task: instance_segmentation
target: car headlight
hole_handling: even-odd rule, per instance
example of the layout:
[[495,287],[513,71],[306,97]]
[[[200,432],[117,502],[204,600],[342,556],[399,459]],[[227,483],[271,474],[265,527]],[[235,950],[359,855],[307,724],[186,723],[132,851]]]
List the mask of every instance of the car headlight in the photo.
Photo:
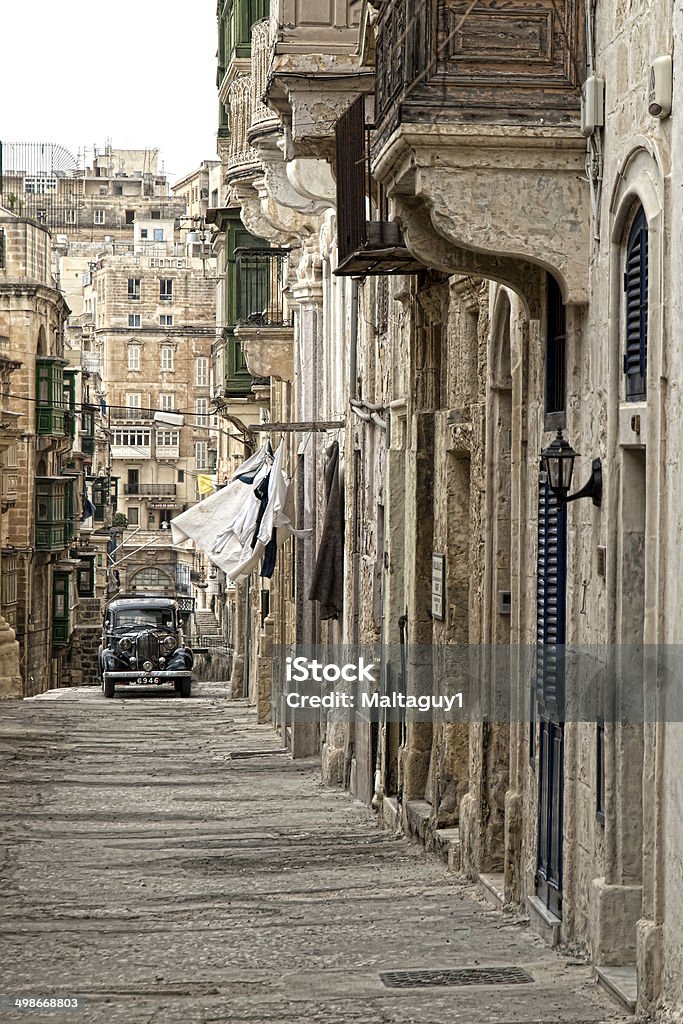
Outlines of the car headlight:
[[175,648],[176,644],[175,637],[169,636],[164,639],[162,647],[167,651],[171,651]]
[[128,638],[123,638],[120,642],[120,649],[126,652],[132,650],[132,641]]

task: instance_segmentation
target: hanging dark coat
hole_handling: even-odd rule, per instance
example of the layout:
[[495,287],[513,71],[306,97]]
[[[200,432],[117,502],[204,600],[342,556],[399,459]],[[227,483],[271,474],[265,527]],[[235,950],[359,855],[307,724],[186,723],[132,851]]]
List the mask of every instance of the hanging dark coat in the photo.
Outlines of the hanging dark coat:
[[326,504],[321,539],[308,598],[320,602],[320,616],[322,620],[338,618],[342,611],[343,603],[344,537],[344,518],[339,473],[339,444],[335,441],[326,449],[325,484]]

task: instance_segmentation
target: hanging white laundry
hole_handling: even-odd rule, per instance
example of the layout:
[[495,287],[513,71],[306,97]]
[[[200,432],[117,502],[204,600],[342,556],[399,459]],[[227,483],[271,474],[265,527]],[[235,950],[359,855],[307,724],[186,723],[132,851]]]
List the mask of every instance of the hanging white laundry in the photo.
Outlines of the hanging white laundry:
[[268,441],[261,449],[242,464],[234,473],[229,484],[171,520],[173,544],[179,544],[191,539],[209,558],[230,577],[241,559],[243,544],[228,528],[244,510],[246,504],[252,496],[254,480],[262,470],[266,474],[272,463],[272,449]]
[[253,532],[261,503],[256,499],[256,511],[251,532],[245,531],[241,559],[231,578],[236,581],[245,578],[257,567],[263,556],[266,548],[272,538],[273,530],[277,529],[277,543],[279,547],[289,535],[304,537],[311,535],[309,530],[295,530],[285,511],[288,495],[289,483],[282,469],[285,443],[281,442],[276,451],[268,482],[268,495],[266,507],[260,522],[255,542]]

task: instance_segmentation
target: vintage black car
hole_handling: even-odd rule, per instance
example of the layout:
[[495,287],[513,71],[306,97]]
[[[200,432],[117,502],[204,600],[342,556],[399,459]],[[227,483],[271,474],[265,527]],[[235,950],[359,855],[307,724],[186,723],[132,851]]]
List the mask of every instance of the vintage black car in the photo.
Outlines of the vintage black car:
[[181,697],[191,697],[193,652],[184,644],[181,613],[177,602],[170,598],[158,597],[131,596],[116,598],[108,604],[105,613],[103,635],[98,657],[101,684],[105,698],[114,697],[115,687],[119,685],[142,684],[146,685],[172,683]]

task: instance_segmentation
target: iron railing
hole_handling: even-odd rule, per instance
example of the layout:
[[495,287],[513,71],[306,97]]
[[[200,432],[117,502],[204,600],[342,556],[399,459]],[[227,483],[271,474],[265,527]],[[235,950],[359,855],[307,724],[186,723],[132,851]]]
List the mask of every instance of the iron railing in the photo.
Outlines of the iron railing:
[[249,327],[287,327],[292,325],[286,306],[284,292],[286,281],[288,250],[268,248],[236,248],[234,252],[236,267],[236,321],[238,325]]
[[67,233],[76,230],[74,212],[82,197],[82,183],[74,176],[77,169],[77,160],[67,149],[57,144],[36,142],[0,142],[0,204],[16,215],[31,218],[51,229]]
[[175,496],[176,492],[176,485],[167,483],[126,483],[124,486],[124,494],[130,496]]
[[118,421],[126,421],[135,422],[153,420],[157,410],[150,408],[127,407],[119,406],[108,406],[107,409],[111,420]]

